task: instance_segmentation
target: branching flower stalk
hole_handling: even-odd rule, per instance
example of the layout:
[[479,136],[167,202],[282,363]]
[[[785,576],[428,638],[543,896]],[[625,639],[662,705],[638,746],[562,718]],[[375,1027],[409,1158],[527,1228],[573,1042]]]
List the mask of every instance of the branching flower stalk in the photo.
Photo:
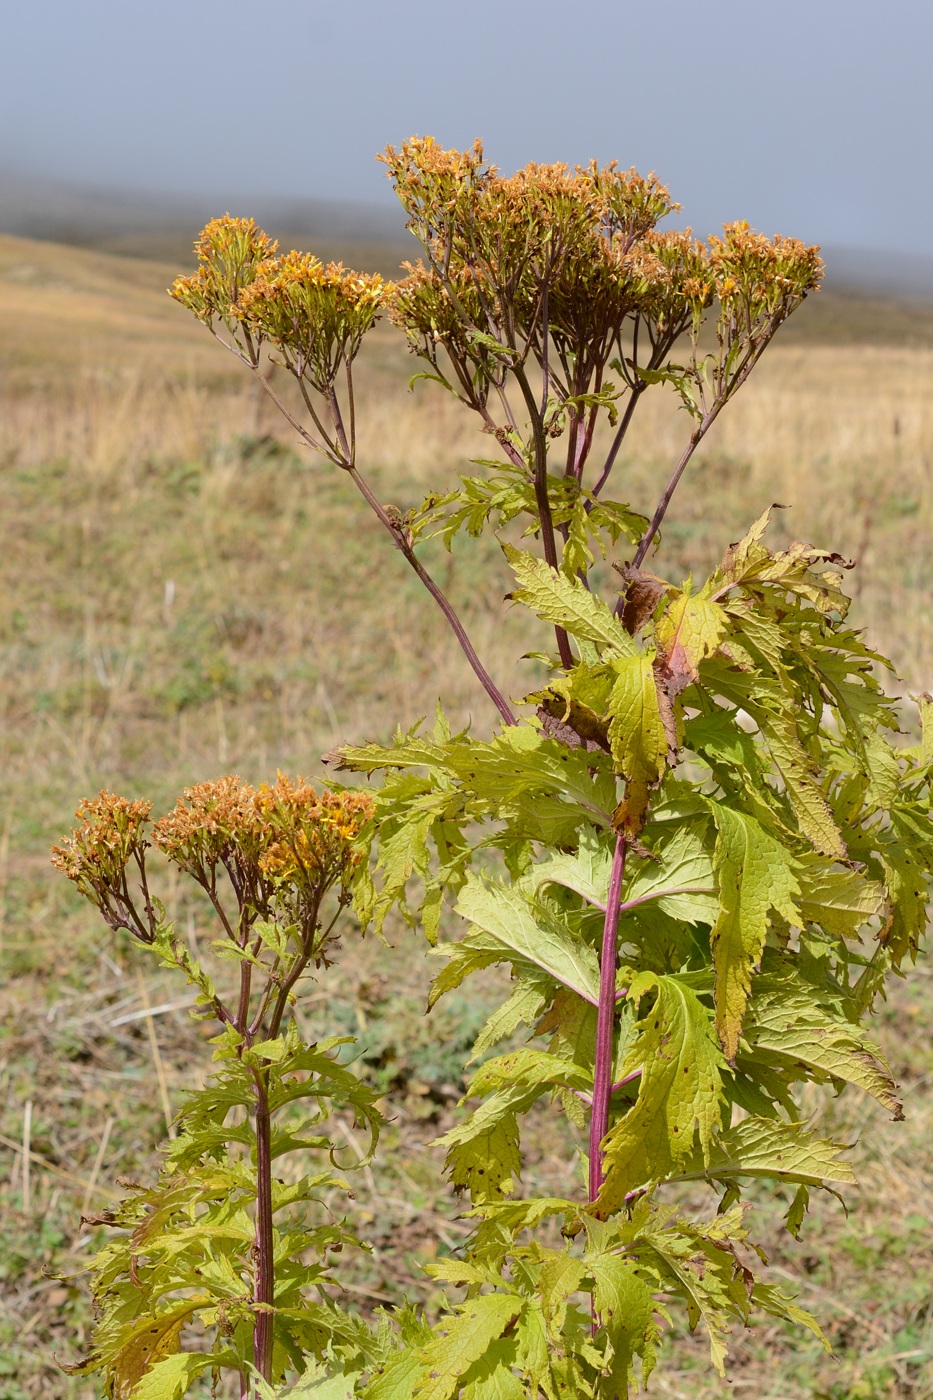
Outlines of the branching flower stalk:
[[[289,1255],[312,1246],[321,1251],[353,1237],[329,1225],[293,1240],[276,1225],[276,1214],[294,1201],[313,1201],[317,1190],[340,1181],[326,1172],[285,1193],[273,1181],[273,1158],[297,1147],[331,1147],[324,1138],[302,1141],[274,1126],[275,1109],[305,1096],[315,1101],[312,1123],[325,1119],[330,1104],[344,1104],[377,1135],[380,1120],[369,1092],[328,1054],[329,1044],[304,1046],[287,1014],[305,972],[328,965],[363,857],[372,804],[366,793],[322,793],[280,774],[276,784],[256,790],[232,776],[187,789],[172,811],[149,827],[150,805],[103,792],[78,807],[79,827],[54,851],[54,861],[117,931],[124,931],[185,975],[198,991],[198,1015],[216,1020],[222,1069],[208,1089],[189,1096],[158,1188],[140,1189],[103,1222],[133,1227],[124,1252],[115,1244],[101,1255],[97,1299],[103,1317],[98,1348],[77,1371],[104,1369],[117,1392],[122,1394],[148,1342],[153,1359],[159,1356],[160,1292],[186,1296],[180,1319],[170,1310],[170,1325],[196,1320],[218,1329],[217,1345],[191,1366],[238,1371],[242,1397],[254,1393],[250,1376],[272,1380],[275,1346],[288,1344],[288,1317],[282,1315],[283,1272],[313,1290],[325,1276],[319,1266],[302,1269]],[[205,893],[221,931],[213,950],[239,966],[232,1001],[194,958],[149,892],[149,840]],[[216,1203],[218,1184],[225,1179],[227,1193],[252,1203],[252,1225],[238,1236]],[[178,1193],[198,1207],[199,1239],[186,1250],[171,1241],[187,1219],[174,1220],[170,1202]],[[124,1317],[126,1300],[148,1275],[153,1287],[148,1307]],[[249,1158],[231,1159],[226,1178],[214,1159],[227,1142],[249,1149]],[[234,1105],[249,1111],[250,1139],[227,1116]],[[204,1264],[219,1250],[228,1263],[222,1276]]]

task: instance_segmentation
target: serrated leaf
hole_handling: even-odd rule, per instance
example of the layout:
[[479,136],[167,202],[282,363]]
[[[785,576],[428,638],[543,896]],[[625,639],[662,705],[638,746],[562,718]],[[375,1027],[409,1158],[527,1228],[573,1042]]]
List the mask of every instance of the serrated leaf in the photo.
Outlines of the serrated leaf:
[[867,920],[881,915],[884,909],[884,887],[855,870],[842,870],[831,867],[824,862],[803,858],[798,863],[797,874],[800,886],[799,909],[804,920],[816,923],[830,933],[846,937],[853,936]]
[[455,911],[490,935],[506,949],[514,951],[524,961],[532,963],[594,1005],[598,1005],[599,973],[595,950],[581,942],[546,908],[515,887],[483,881],[470,874],[461,892]]
[[483,1056],[490,1048],[501,1040],[511,1035],[522,1025],[531,1026],[541,1014],[546,1004],[549,987],[546,979],[541,977],[522,976],[506,1001],[490,1014],[472,1047],[468,1064]]
[[709,1336],[711,1361],[720,1375],[724,1375],[730,1319],[736,1319],[744,1324],[748,1316],[751,1277],[738,1261],[734,1247],[747,1236],[742,1221],[743,1207],[737,1204],[704,1226],[678,1218],[669,1225],[651,1222],[639,1232],[638,1239],[648,1242],[668,1271],[675,1288],[686,1303],[691,1330],[703,1319]]
[[642,1383],[646,1382],[654,1366],[660,1330],[656,1317],[656,1304],[653,1289],[658,1281],[651,1279],[651,1285],[639,1274],[637,1260],[607,1253],[586,1258],[594,1283],[594,1304],[599,1319],[611,1343],[613,1352],[612,1380],[622,1396],[626,1396],[635,1379],[633,1364],[635,1354],[642,1358]]
[[415,1387],[424,1370],[423,1366],[416,1351],[406,1349],[393,1356],[370,1380],[364,1392],[368,1400],[411,1400],[415,1392]]
[[928,903],[927,874],[920,860],[908,841],[899,840],[885,843],[878,852],[883,864],[888,895],[887,919],[881,937],[896,966],[907,956],[915,958],[928,922]]
[[706,1177],[717,1179],[729,1177],[759,1177],[786,1180],[818,1187],[829,1181],[835,1184],[852,1184],[857,1180],[849,1163],[841,1160],[840,1154],[851,1149],[845,1145],[820,1138],[802,1123],[750,1117],[730,1128],[717,1139],[705,1164],[699,1158],[681,1174],[683,1179]]
[[[114,1391],[116,1397],[126,1392],[132,1400],[178,1400],[185,1395],[193,1381],[210,1367],[217,1366],[221,1359],[218,1355],[184,1352],[177,1352],[156,1362],[130,1392]],[[225,1365],[229,1366],[236,1363],[235,1355],[227,1353]]]
[[[521,1172],[520,1136],[515,1114],[504,1107],[510,1098],[517,1106],[536,1097],[525,1089],[518,1089],[511,1095],[501,1094],[484,1104],[471,1119],[472,1130],[453,1130],[437,1141],[448,1146],[446,1168],[452,1184],[457,1191],[468,1190],[474,1204],[496,1201],[513,1192]],[[481,1125],[484,1118],[491,1121],[487,1129]]]
[[418,1400],[448,1400],[455,1392],[464,1373],[487,1352],[490,1346],[518,1316],[522,1309],[522,1299],[514,1294],[494,1293],[477,1297],[461,1305],[452,1316],[443,1318],[436,1329],[445,1333],[421,1348],[419,1357],[427,1372],[414,1389]]
[[820,1341],[826,1351],[831,1354],[833,1349],[814,1316],[809,1311],[798,1306],[794,1299],[773,1285],[755,1283],[752,1295],[753,1304],[770,1314],[807,1329]]
[[799,1240],[804,1219],[809,1207],[810,1194],[809,1187],[804,1184],[800,1184],[795,1194],[792,1202],[784,1218],[786,1228],[793,1238]]
[[933,696],[925,693],[918,697],[917,701],[920,715],[921,727],[921,739],[919,761],[922,766],[933,764]]
[[878,1048],[849,1022],[834,1018],[826,1009],[816,1004],[807,992],[786,987],[764,988],[752,1001],[744,1034],[752,1052],[765,1050],[773,1060],[806,1072],[816,1079],[832,1078],[860,1087],[890,1111],[897,1121],[904,1117],[895,1084]]
[[715,971],[716,1028],[727,1060],[734,1061],[751,986],[751,973],[759,967],[771,909],[792,922],[800,920],[795,901],[799,893],[794,857],[753,818],[720,804],[710,804],[719,834],[713,862],[719,886],[720,912],[710,935]]
[[301,1379],[285,1393],[288,1400],[350,1400],[357,1392],[357,1381],[361,1372],[341,1370],[334,1373],[316,1378]]
[[493,1341],[482,1356],[462,1375],[459,1393],[461,1400],[524,1400],[526,1392],[523,1380],[511,1369],[518,1363],[518,1337],[511,1335]]
[[503,545],[504,552],[520,586],[511,596],[529,607],[543,620],[562,627],[576,638],[606,647],[624,655],[635,655],[635,643],[616,618],[611,609],[576,577],[569,577],[532,555],[508,545]]
[[715,652],[728,632],[728,619],[722,606],[708,596],[708,589],[696,594],[684,590],[669,603],[657,624],[657,641],[675,694],[697,679],[699,664]]
[[560,852],[550,855],[549,859],[534,866],[525,879],[535,892],[551,882],[574,891],[596,908],[605,910],[611,869],[614,841],[590,828],[582,830],[579,846],[576,852]]
[[632,1189],[662,1179],[692,1156],[697,1133],[704,1157],[710,1151],[721,1116],[721,1074],[724,1064],[707,1011],[694,992],[677,979],[643,972],[633,980],[628,999],[637,1003],[650,992],[656,992],[654,1004],[634,1027],[636,1033],[622,1067],[623,1076],[641,1068],[637,1101],[611,1129],[604,1142],[605,1181],[594,1210],[602,1219],[618,1210]]
[[761,515],[743,539],[729,548],[720,569],[710,583],[720,592],[727,586],[754,587],[763,584],[769,584],[808,600],[821,612],[836,611],[844,617],[850,601],[841,590],[841,574],[836,570],[826,569],[827,564],[845,564],[840,556],[824,552],[799,542],[794,542],[784,551],[770,551],[761,542],[774,506]]
[[538,1282],[538,1292],[546,1319],[555,1321],[559,1327],[568,1298],[578,1290],[588,1271],[586,1263],[580,1258],[561,1251],[548,1250],[544,1255]]
[[523,1046],[488,1061],[473,1075],[465,1091],[464,1099],[473,1098],[511,1086],[525,1085],[529,1088],[552,1086],[560,1086],[580,1089],[591,1087],[592,1076],[573,1062],[534,1047]]
[[818,853],[843,862],[848,859],[848,853],[828,802],[817,781],[815,764],[801,744],[794,715],[785,709],[775,713],[761,708],[757,716],[772,758],[780,774],[801,830]]

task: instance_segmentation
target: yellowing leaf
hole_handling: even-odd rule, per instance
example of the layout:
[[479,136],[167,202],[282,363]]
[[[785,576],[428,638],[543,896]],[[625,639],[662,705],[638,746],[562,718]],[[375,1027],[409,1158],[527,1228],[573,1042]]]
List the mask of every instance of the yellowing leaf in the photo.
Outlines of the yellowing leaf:
[[130,1392],[116,1391],[115,1395],[130,1394],[132,1400],[179,1400],[188,1390],[191,1382],[204,1371],[217,1362],[218,1357],[204,1354],[177,1352],[156,1362]]
[[850,1150],[846,1145],[817,1137],[804,1123],[749,1117],[731,1128],[718,1138],[705,1165],[699,1158],[683,1172],[683,1179],[706,1177],[717,1179],[732,1177],[773,1178],[817,1186],[830,1182],[837,1184],[853,1184],[856,1178],[850,1164],[840,1159],[840,1153]]
[[837,1019],[814,1002],[808,992],[790,987],[777,986],[765,990],[754,998],[745,1032],[752,1054],[759,1050],[767,1051],[770,1058],[791,1068],[808,1071],[816,1080],[837,1079],[862,1088],[892,1113],[896,1120],[903,1119],[903,1111],[892,1076],[877,1047],[860,1033],[859,1028],[847,1021]]
[[802,832],[820,854],[842,861],[848,860],[848,854],[829,805],[817,781],[813,762],[800,742],[795,718],[789,710],[776,713],[762,711],[759,718],[773,760],[780,773]]
[[771,909],[790,921],[800,921],[795,901],[799,893],[794,857],[753,818],[720,804],[711,804],[719,835],[713,862],[719,886],[720,913],[710,935],[715,971],[716,1028],[726,1057],[734,1061],[751,986],[751,975],[760,962]]
[[609,702],[609,737],[616,766],[626,780],[625,798],[616,817],[616,825],[628,834],[636,835],[642,826],[650,792],[660,782],[666,767],[670,739],[662,715],[652,657],[639,654],[613,660],[613,670],[616,676]]
[[804,920],[818,924],[828,932],[846,937],[852,936],[869,919],[880,915],[884,908],[884,887],[879,883],[867,878],[857,870],[833,868],[826,862],[812,858],[799,861],[797,872],[800,885],[799,909]]
[[[444,1135],[438,1143],[448,1145],[447,1168],[452,1185],[458,1190],[468,1190],[474,1205],[497,1200],[513,1192],[521,1171],[521,1157],[518,1128],[515,1113],[501,1111],[503,1102],[509,1097],[503,1094],[481,1106],[470,1122],[470,1128],[463,1126]],[[509,1096],[520,1107],[525,1099],[533,1100],[535,1096],[522,1086]],[[483,1117],[493,1120],[485,1131],[480,1127]]]
[[693,595],[685,591],[675,597],[658,622],[657,639],[672,690],[676,693],[697,679],[699,664],[716,651],[728,630],[728,619],[721,605],[702,593]]
[[719,911],[719,902],[713,872],[712,855],[702,834],[711,824],[681,821],[674,829],[669,838],[657,844],[651,854],[656,858],[642,861],[623,895],[623,918],[638,919],[638,907],[649,901],[657,901],[658,907],[673,918],[693,924],[704,923],[713,924]]
[[518,1316],[522,1309],[522,1299],[514,1294],[494,1293],[474,1298],[459,1306],[453,1317],[443,1317],[436,1330],[444,1333],[420,1349],[419,1359],[428,1370],[414,1390],[418,1400],[448,1400],[455,1392],[464,1373],[487,1352],[490,1346]]
[[922,731],[920,750],[920,765],[927,765],[933,763],[933,696],[925,693],[918,697]]
[[760,542],[769,522],[772,507],[757,520],[743,540],[729,547],[721,567],[710,583],[718,590],[730,585],[752,587],[768,584],[804,598],[822,612],[836,611],[844,617],[850,601],[841,590],[842,575],[835,569],[826,569],[827,564],[845,566],[845,561],[838,554],[828,554],[799,542],[792,543],[786,551],[770,551]]
[[496,1339],[491,1343],[484,1354],[461,1376],[460,1400],[524,1400],[526,1393],[524,1382],[512,1369],[518,1362],[518,1339],[514,1334]]
[[621,1069],[622,1076],[641,1068],[637,1101],[609,1132],[604,1142],[605,1181],[595,1206],[595,1213],[603,1219],[621,1207],[627,1194],[636,1187],[664,1178],[692,1155],[697,1133],[702,1154],[709,1152],[721,1113],[721,1072],[723,1061],[706,1008],[690,988],[675,977],[660,977],[645,971],[634,979],[628,997],[638,1003],[650,992],[656,993],[653,1006],[636,1025],[634,1037]]

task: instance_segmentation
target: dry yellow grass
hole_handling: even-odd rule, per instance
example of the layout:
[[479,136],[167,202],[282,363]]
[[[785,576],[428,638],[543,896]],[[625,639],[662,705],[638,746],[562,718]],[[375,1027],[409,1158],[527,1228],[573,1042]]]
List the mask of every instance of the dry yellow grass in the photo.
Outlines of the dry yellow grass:
[[[0,1259],[0,1400],[93,1394],[56,1371],[50,1351],[72,1357],[89,1320],[79,1289],[40,1277],[38,1264],[78,1268],[91,1241],[76,1225],[83,1198],[103,1202],[118,1173],[148,1173],[164,1126],[136,959],[110,941],[51,875],[45,854],[80,796],[105,784],[167,802],[183,783],[231,769],[259,782],[280,767],[314,773],[318,755],[340,738],[376,736],[432,710],[439,695],[454,718],[488,726],[494,716],[437,616],[344,478],[297,453],[291,434],[238,368],[163,292],[172,268],[0,237],[0,286],[4,319],[0,419],[4,537],[1,614],[0,956],[9,982],[0,996],[0,1175],[8,1225]],[[655,566],[670,575],[706,570],[770,501],[784,502],[775,536],[800,536],[858,559],[852,619],[896,662],[906,691],[933,690],[933,351],[870,345],[801,344],[787,336],[717,425],[674,501]],[[762,1208],[773,1259],[825,1320],[843,1359],[834,1364],[780,1328],[739,1339],[735,1392],[766,1400],[928,1398],[933,1325],[926,1279],[933,1240],[931,981],[922,971],[896,990],[878,1028],[907,1092],[908,1122],[894,1128],[850,1098],[819,1108],[829,1129],[858,1139],[862,1183],[850,1222],[832,1202],[819,1205],[803,1247],[782,1236],[775,1207]],[[421,1025],[425,969],[416,945],[344,963],[327,1006],[345,1030],[368,1026],[374,1069],[399,1096],[385,1175],[359,1193],[381,1247],[357,1285],[373,1294],[425,1287],[412,1261],[457,1238],[432,1155],[417,1149],[450,1111],[459,1056],[481,1007],[454,1002],[439,1025]],[[366,348],[360,379],[361,461],[380,497],[406,508],[491,446],[433,386],[404,387],[414,366],[383,328]],[[478,648],[509,692],[520,696],[532,674],[511,660],[525,647],[501,598],[509,584],[492,543],[469,544],[451,559],[434,549],[436,573],[461,605]],[[645,509],[656,497],[686,428],[672,398],[658,391],[640,406],[614,493]],[[177,1005],[154,1020],[168,1096],[178,1095],[206,1057],[195,1030]],[[727,1392],[705,1373],[700,1342],[679,1337],[671,1370],[653,1384],[659,1395],[713,1397]],[[543,1189],[559,1184],[572,1164],[543,1128],[530,1153],[529,1174]],[[175,1002],[179,989],[146,965],[144,993],[153,1008]],[[30,1167],[24,1201],[24,1107],[29,1102]],[[201,910],[185,902],[181,916],[207,933]]]

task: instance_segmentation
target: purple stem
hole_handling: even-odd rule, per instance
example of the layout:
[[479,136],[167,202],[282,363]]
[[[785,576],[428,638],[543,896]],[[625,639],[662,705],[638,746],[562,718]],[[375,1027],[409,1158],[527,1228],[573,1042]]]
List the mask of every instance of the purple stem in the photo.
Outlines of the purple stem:
[[643,1071],[642,1067],[639,1067],[618,1081],[612,1084],[610,1094],[614,1094],[618,1090],[637,1079],[642,1075]]
[[620,832],[617,836],[612,866],[600,957],[600,989],[596,1036],[593,1101],[589,1135],[589,1201],[595,1201],[603,1183],[603,1164],[602,1143],[608,1130],[610,1101],[612,1092],[613,1046],[617,1000],[616,987],[618,944],[618,928],[621,904],[621,894],[628,845],[625,837]]
[[258,1305],[254,1326],[254,1364],[259,1375],[266,1381],[271,1379],[273,1349],[274,1253],[272,1202],[271,1120],[266,1083],[262,1072],[254,1073],[256,1096],[255,1116],[257,1201],[256,1206],[255,1266],[254,1302]]

